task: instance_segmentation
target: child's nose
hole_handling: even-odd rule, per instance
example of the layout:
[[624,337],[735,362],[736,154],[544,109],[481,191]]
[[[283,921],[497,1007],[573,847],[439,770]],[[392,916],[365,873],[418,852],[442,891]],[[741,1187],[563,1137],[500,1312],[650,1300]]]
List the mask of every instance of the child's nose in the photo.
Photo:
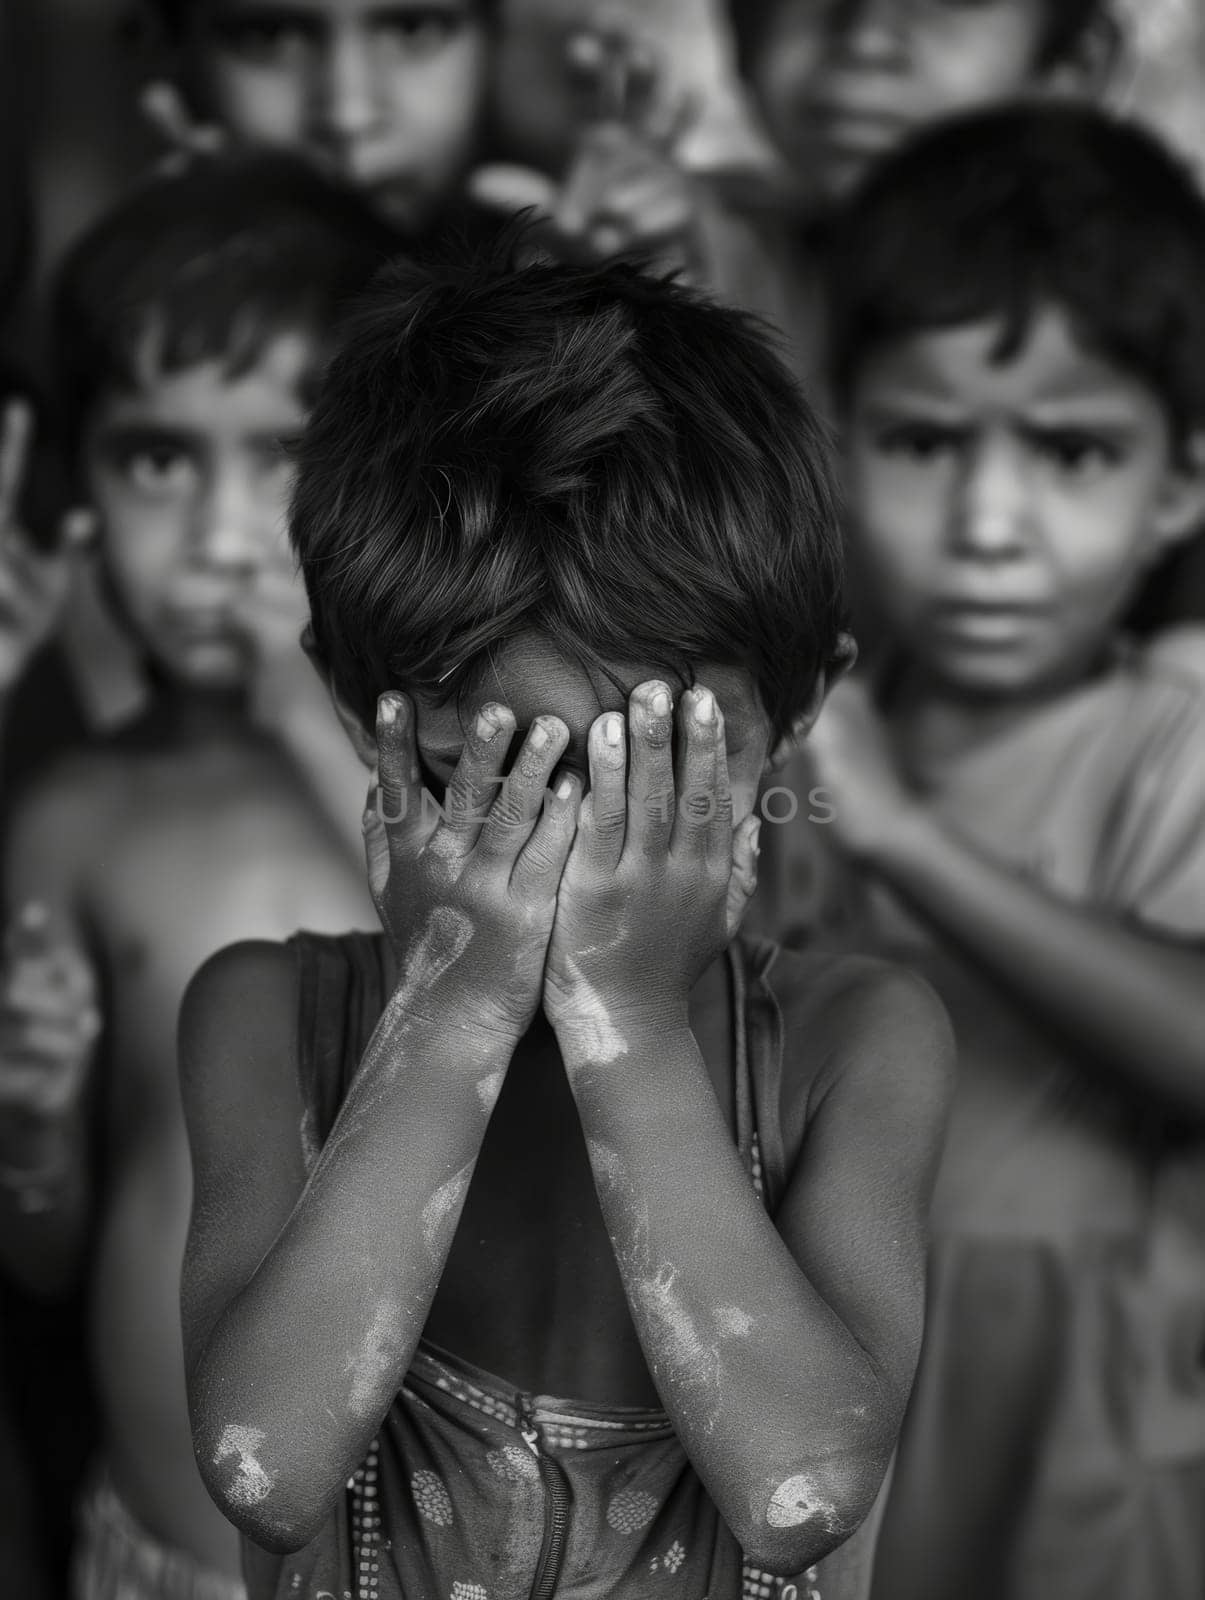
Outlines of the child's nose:
[[200,565],[225,572],[250,573],[263,564],[264,536],[258,507],[253,496],[240,483],[228,481],[216,484],[198,510],[194,541],[194,553]]
[[903,0],[831,0],[828,25],[830,34],[842,55],[856,62],[879,64],[895,56],[905,36],[902,21],[904,7]]
[[1021,552],[1026,546],[1029,530],[1029,495],[1026,486],[1025,465],[1016,449],[1004,438],[981,443],[967,451],[954,513],[953,541],[959,554],[990,560],[1007,558]]
[[378,124],[380,113],[377,64],[374,60],[371,38],[358,29],[339,29],[331,37],[318,94],[318,117],[321,135],[340,151],[374,131]]

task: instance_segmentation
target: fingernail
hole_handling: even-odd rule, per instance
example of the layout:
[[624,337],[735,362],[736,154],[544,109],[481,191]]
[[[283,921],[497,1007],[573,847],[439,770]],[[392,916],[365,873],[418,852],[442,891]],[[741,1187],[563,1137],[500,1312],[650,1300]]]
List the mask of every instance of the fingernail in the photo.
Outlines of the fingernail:
[[476,722],[476,732],[479,739],[484,742],[489,742],[495,737],[499,730],[499,725],[486,710],[482,710],[478,715]]
[[555,793],[557,799],[563,802],[569,799],[573,792],[574,787],[572,779],[568,777],[563,777],[557,787]]
[[760,835],[762,823],[759,818],[755,823],[751,831],[751,844],[752,852],[755,858],[760,857]]
[[387,725],[393,725],[397,719],[397,709],[396,704],[392,698],[387,694],[380,697],[378,704],[378,714],[379,720]]
[[617,714],[611,714],[606,719],[604,725],[604,740],[607,745],[613,748],[620,746],[623,736],[623,718]]
[[709,725],[715,721],[715,703],[713,695],[707,690],[699,690],[696,702],[696,720],[703,725]]
[[540,723],[534,723],[529,734],[529,745],[533,750],[540,751],[546,748],[550,742],[550,735],[547,729]]
[[653,694],[650,704],[651,713],[657,717],[665,717],[670,713],[672,702],[669,693],[663,689],[659,689]]

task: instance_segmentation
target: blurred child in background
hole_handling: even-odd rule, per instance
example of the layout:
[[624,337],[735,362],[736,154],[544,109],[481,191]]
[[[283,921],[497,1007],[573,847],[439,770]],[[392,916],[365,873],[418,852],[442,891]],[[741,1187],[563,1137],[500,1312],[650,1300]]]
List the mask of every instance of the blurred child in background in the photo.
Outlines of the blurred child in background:
[[798,932],[908,959],[933,981],[952,1012],[960,1052],[955,1111],[933,1209],[935,1245],[922,1367],[903,1438],[877,1568],[881,1600],[1195,1600],[1205,1588],[1205,901],[1205,634],[1193,627],[1127,644],[1119,624],[1149,566],[1193,529],[1205,501],[1205,205],[1190,175],[1152,137],[1091,110],[998,110],[933,131],[879,167],[835,227],[830,248],[831,377],[845,433],[852,545],[885,627],[867,680],[837,687],[794,783],[821,788],[820,824],[796,829],[800,875],[785,877],[787,909],[805,925]]
[[952,4],[947,0],[733,0],[732,15],[745,71],[767,125],[811,205],[818,209],[848,191],[889,149],[936,120],[997,102],[1059,89],[1082,91],[1095,83],[1112,55],[1108,0],[982,0],[976,4]]
[[149,105],[172,140],[199,153],[228,141],[295,152],[358,190],[388,223],[411,240],[426,238],[447,223],[464,222],[463,181],[482,153],[496,0],[242,0],[150,0],[166,34],[176,69],[174,83],[153,85]]
[[[176,1082],[175,1018],[187,978],[214,948],[253,931],[279,936],[313,920],[332,930],[372,922],[357,857],[361,784],[350,749],[332,714],[297,644],[307,609],[282,533],[291,441],[301,428],[338,308],[384,260],[392,236],[355,199],[285,157],[216,158],[181,176],[150,181],[82,240],[64,270],[56,310],[58,351],[82,486],[98,519],[108,594],[145,656],[158,693],[144,715],[114,736],[66,758],[26,796],[8,840],[6,890],[13,917],[3,970],[4,1151],[0,1250],[8,1267],[32,1287],[50,1291],[68,1280],[91,1242],[92,1355],[103,1413],[104,1455],[85,1508],[75,1592],[86,1600],[148,1595],[233,1596],[240,1592],[236,1539],[207,1496],[194,1467],[185,1406],[177,1284],[190,1203],[189,1168]],[[98,1105],[104,1149],[89,1162],[86,1106]]]

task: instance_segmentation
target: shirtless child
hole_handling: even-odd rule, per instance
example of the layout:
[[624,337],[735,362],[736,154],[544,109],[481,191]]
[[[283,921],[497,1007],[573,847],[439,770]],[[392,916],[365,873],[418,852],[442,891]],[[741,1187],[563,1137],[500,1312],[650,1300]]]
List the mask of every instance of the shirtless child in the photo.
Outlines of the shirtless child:
[[[6,1260],[30,1284],[64,1278],[96,1227],[91,1269],[92,1351],[103,1414],[105,1458],[87,1507],[76,1575],[79,1596],[238,1595],[237,1537],[207,1496],[194,1464],[184,1394],[177,1288],[192,1187],[176,1077],[175,1021],[187,979],[210,953],[240,936],[281,937],[301,923],[335,930],[363,924],[373,915],[352,850],[323,806],[345,738],[326,708],[332,738],[320,753],[305,698],[314,675],[297,648],[306,606],[284,539],[283,514],[293,467],[281,448],[300,432],[337,306],[371,276],[385,254],[383,229],[350,197],[281,157],[217,161],[144,187],[83,240],[66,267],[58,302],[58,332],[83,484],[99,517],[107,586],[159,684],[154,704],[131,727],[63,761],[23,804],[8,845],[6,887],[16,918],[3,980],[11,1027],[6,1062],[7,1182],[0,1239]],[[103,1152],[93,1172],[82,1161],[89,1081],[101,1115]],[[91,1004],[104,1020],[103,1049],[90,1076]],[[313,761],[316,782],[307,784],[297,757]]]
[[791,956],[734,937],[755,878],[757,782],[776,743],[809,725],[852,652],[840,622],[840,550],[829,464],[816,422],[764,340],[742,316],[629,269],[495,265],[387,275],[333,365],[304,442],[292,528],[311,594],[316,655],[380,791],[368,814],[369,872],[382,935],[244,943],[213,958],[192,984],[181,1017],[181,1067],[198,1190],[182,1290],[194,1436],[209,1490],[246,1534],[252,1597],[406,1597],[765,1595],[813,1567],[825,1600],[864,1593],[858,1538],[892,1452],[919,1349],[924,1227],[950,1065],[946,1022],[926,987],[874,962]]

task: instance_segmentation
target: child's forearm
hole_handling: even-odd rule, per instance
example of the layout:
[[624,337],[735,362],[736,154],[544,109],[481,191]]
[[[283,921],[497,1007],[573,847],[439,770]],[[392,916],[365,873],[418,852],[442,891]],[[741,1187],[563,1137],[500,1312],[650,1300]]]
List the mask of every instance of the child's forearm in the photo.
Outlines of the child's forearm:
[[276,1549],[298,1548],[315,1534],[349,1473],[360,1463],[410,1364],[440,1278],[492,1109],[512,1055],[515,1041],[416,1018],[399,992],[386,1009],[298,1203],[256,1272],[198,1343],[189,1378],[195,1436],[200,1466],[215,1501],[257,1543]]
[[663,1401],[694,1464],[734,1535],[761,1567],[783,1573],[802,1571],[846,1538],[872,1503],[890,1455],[902,1399],[886,1397],[871,1358],[804,1275],[757,1199],[722,1116],[696,1042],[684,1021],[624,1039],[625,1052],[605,1063],[567,1039],[562,1046],[588,1145],[599,1197],[643,1350]]
[[934,925],[1081,1052],[1147,1094],[1156,1094],[1171,1107],[1205,1114],[1205,955],[1131,930],[1096,909],[1069,904],[1038,885],[986,859],[923,812],[887,840],[874,864],[883,877]]

